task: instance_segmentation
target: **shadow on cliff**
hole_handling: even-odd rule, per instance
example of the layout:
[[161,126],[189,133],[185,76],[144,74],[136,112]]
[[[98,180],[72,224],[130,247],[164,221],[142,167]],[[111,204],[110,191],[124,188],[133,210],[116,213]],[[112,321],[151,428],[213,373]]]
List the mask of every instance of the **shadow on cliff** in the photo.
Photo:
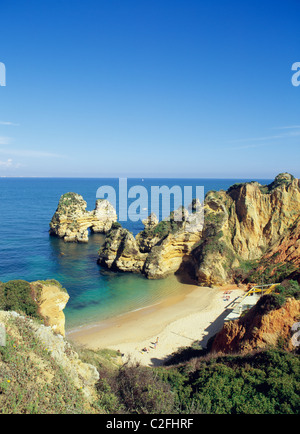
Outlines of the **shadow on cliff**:
[[180,266],[178,270],[175,274],[175,275],[180,283],[185,284],[194,285],[198,285],[198,283],[195,272],[195,267],[193,263],[191,261],[188,255],[185,255],[182,259],[181,265]]

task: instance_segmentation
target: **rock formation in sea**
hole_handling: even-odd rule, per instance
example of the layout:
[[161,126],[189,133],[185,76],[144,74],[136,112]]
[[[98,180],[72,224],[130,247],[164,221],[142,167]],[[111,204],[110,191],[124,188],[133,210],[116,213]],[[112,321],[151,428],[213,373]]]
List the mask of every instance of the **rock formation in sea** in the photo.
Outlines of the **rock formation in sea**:
[[86,209],[87,205],[82,196],[76,193],[67,193],[61,196],[57,209],[51,220],[49,233],[62,239],[66,242],[88,242],[88,227],[92,232],[99,233],[107,233],[110,229],[114,221],[117,221],[117,216],[114,208],[106,199],[100,199],[96,200],[96,208],[92,211],[87,211]]
[[135,272],[137,273],[142,272],[143,266],[147,256],[147,254],[140,251],[138,243],[131,232],[124,228],[119,224],[114,224],[106,236],[104,244],[100,249],[98,263],[105,266],[107,268],[114,270]]
[[202,227],[201,211],[190,214],[187,210],[181,208],[170,214],[170,219],[159,222],[157,218],[153,213],[143,221],[145,229],[134,237],[132,233],[125,229],[119,224],[113,225],[106,237],[104,245],[99,249],[99,264],[114,270],[135,272],[144,274],[150,279],[156,279],[165,277],[178,271],[183,262],[200,240]]
[[114,227],[109,231],[104,245],[99,251],[99,263],[105,267],[117,270],[139,272],[152,279],[161,278],[183,269],[188,270],[190,275],[199,285],[208,286],[236,283],[240,275],[242,280],[248,273],[258,280],[264,270],[264,278],[273,280],[296,276],[300,260],[300,181],[287,173],[281,173],[268,185],[262,185],[257,182],[249,182],[233,185],[226,191],[208,191],[204,201],[204,226],[194,225],[193,220],[198,213],[189,214],[187,210],[180,210],[183,214],[182,222],[177,222],[173,212],[168,221],[159,222],[153,214],[144,221],[145,229],[134,238],[130,232],[120,226]]

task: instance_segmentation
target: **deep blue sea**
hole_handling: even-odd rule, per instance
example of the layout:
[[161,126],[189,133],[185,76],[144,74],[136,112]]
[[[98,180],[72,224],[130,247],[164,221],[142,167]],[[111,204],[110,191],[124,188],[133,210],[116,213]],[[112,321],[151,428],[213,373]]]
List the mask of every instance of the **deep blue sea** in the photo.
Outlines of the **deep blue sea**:
[[[97,252],[104,239],[102,234],[91,234],[88,244],[65,243],[59,239],[48,236],[49,223],[57,207],[60,196],[67,192],[75,192],[81,194],[87,202],[87,210],[95,209],[96,193],[98,188],[104,185],[110,185],[118,190],[119,179],[106,179],[26,178],[0,178],[0,281],[5,282],[14,279],[23,279],[28,281],[56,279],[67,289],[70,299],[65,310],[67,330],[89,324],[157,303],[164,298],[178,295],[182,289],[182,285],[173,277],[157,281],[152,281],[138,275],[123,273],[114,273],[101,268],[97,263]],[[238,179],[128,179],[128,186],[143,185],[149,192],[149,201],[151,186],[200,186],[204,186],[204,191],[226,189],[236,182],[242,182],[247,180]],[[133,222],[129,220],[121,224],[135,234],[143,229],[141,221]],[[271,180],[256,180],[263,184],[268,184]]]

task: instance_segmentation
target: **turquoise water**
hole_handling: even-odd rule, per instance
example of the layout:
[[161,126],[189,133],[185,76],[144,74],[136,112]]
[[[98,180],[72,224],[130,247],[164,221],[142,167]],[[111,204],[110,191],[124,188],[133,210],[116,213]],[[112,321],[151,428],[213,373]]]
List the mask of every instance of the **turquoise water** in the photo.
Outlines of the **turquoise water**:
[[[56,209],[60,195],[70,191],[80,193],[88,203],[87,210],[94,210],[97,190],[101,185],[110,185],[117,187],[118,179],[92,179],[0,178],[0,281],[5,282],[12,279],[37,280],[56,279],[67,289],[70,299],[65,310],[66,320],[66,329],[78,327],[157,303],[166,297],[179,295],[183,287],[173,278],[157,281],[150,281],[139,275],[109,272],[97,265],[97,252],[104,239],[104,235],[92,234],[88,244],[65,243],[61,240],[48,236],[49,223]],[[150,190],[151,185],[176,185],[205,186],[205,192],[212,190],[226,189],[235,182],[241,182],[245,180],[199,179],[154,179],[130,179],[127,186],[139,184]],[[135,234],[143,229],[142,222],[127,222],[121,223]],[[269,183],[269,180],[257,180],[263,184]]]

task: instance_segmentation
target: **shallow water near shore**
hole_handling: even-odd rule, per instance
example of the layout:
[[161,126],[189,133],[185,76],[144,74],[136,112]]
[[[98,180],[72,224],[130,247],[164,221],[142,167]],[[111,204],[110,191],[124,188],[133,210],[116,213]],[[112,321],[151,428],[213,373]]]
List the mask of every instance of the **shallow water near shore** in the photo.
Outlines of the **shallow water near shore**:
[[[104,239],[104,235],[92,234],[87,244],[65,243],[61,240],[49,236],[49,223],[56,209],[60,196],[67,192],[76,192],[82,195],[87,202],[87,210],[94,210],[97,189],[102,185],[118,186],[118,179],[35,178],[0,178],[0,281],[4,282],[14,279],[23,279],[28,281],[56,279],[66,288],[70,296],[65,312],[67,330],[101,321],[119,315],[159,303],[166,298],[176,296],[190,290],[188,286],[180,284],[175,276],[162,280],[155,281],[147,280],[143,276],[124,273],[114,273],[101,268],[97,263],[97,252]],[[242,182],[246,180],[218,179],[128,179],[128,187],[135,185],[143,185],[149,190],[154,185],[204,186],[205,191],[225,189],[236,182]],[[121,224],[135,234],[143,229],[142,221],[134,222],[128,221]],[[270,180],[257,180],[266,185]]]

